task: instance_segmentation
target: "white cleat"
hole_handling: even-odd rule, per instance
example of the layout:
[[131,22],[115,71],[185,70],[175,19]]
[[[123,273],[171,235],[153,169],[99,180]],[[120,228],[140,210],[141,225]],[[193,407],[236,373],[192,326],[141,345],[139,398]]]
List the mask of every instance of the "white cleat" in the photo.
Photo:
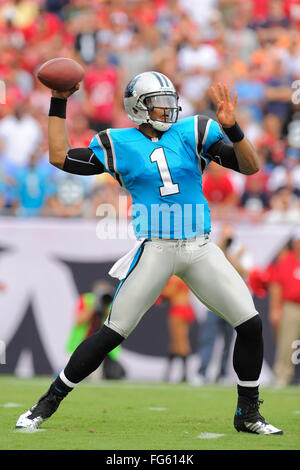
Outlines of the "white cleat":
[[51,387],[50,388],[47,393],[44,394],[35,405],[31,407],[28,411],[20,416],[17,421],[16,425],[16,429],[26,429],[32,431],[38,429],[38,427],[56,411],[63,397],[59,397],[53,393]]
[[36,417],[32,419],[29,418],[32,414],[31,410],[28,410],[27,412],[21,415],[18,419],[15,427],[16,429],[20,429],[32,431],[38,429],[39,425],[44,421],[42,417]]
[[255,423],[251,422],[244,421],[244,425],[247,430],[248,428],[248,432],[251,432],[257,434],[262,434],[266,435],[271,434],[283,434],[282,430],[279,429],[272,425],[271,424],[260,421],[254,422]]
[[267,435],[282,435],[283,431],[270,424],[266,422],[263,416],[259,412],[259,405],[264,402],[258,399],[254,400],[248,399],[243,397],[239,397],[238,403],[234,418],[234,425],[235,429],[239,432],[244,432],[256,434]]

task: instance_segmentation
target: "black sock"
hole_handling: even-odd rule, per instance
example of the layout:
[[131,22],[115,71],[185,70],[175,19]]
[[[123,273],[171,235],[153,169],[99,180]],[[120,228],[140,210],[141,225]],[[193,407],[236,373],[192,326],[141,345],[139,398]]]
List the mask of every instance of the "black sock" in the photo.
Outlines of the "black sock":
[[72,392],[73,388],[69,387],[61,380],[59,376],[58,376],[52,384],[50,388],[51,392],[55,394],[56,395],[61,396],[63,399],[71,390]]
[[233,367],[240,381],[248,382],[250,381],[257,382],[259,378],[262,366],[263,358],[263,348],[262,325],[260,318],[257,314],[256,316],[245,322],[236,328],[237,335],[234,348],[233,357]]
[[258,386],[252,387],[246,387],[238,385],[237,386],[238,396],[241,397],[252,399],[258,399],[259,393],[259,388]]
[[[120,344],[125,338],[110,328],[103,325],[102,328],[86,339],[76,348],[64,370],[65,377],[72,383],[76,384],[80,382],[98,368],[108,353]],[[57,382],[57,387],[60,388],[59,385],[63,381]]]

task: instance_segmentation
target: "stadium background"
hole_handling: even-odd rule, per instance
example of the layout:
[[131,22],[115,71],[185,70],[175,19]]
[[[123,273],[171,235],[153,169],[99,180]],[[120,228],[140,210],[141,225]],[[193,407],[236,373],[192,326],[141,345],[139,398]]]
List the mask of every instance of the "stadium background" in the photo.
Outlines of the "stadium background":
[[[296,82],[300,76],[300,0],[220,0],[84,1],[80,0],[16,1],[0,3],[0,80],[5,86],[5,99],[0,106],[0,281],[4,287],[0,294],[0,339],[6,343],[6,365],[1,365],[0,372],[30,375],[53,373],[65,365],[65,343],[74,319],[74,306],[79,294],[89,289],[93,279],[108,278],[108,271],[114,261],[133,245],[132,239],[98,240],[96,208],[102,203],[114,204],[120,218],[124,217],[116,203],[124,192],[107,176],[84,178],[67,175],[47,164],[47,120],[50,92],[35,79],[36,70],[45,60],[61,56],[75,58],[86,68],[86,75],[80,89],[68,102],[68,124],[72,145],[78,147],[87,146],[95,132],[107,127],[125,127],[131,125],[123,111],[122,92],[129,79],[141,71],[155,69],[169,76],[178,89],[184,116],[198,113],[216,115],[207,89],[221,80],[238,92],[238,119],[247,136],[255,146],[263,167],[258,174],[248,177],[211,165],[204,178],[204,190],[211,206],[214,238],[223,223],[232,223],[239,237],[252,253],[255,267],[265,268],[289,241],[300,218],[300,118]],[[124,345],[123,359],[130,378],[160,380],[167,349],[166,307],[160,306],[152,309]],[[266,344],[264,378],[271,381],[275,346],[274,333],[268,321],[268,295],[254,299],[263,317]],[[197,331],[205,314],[194,298],[200,320],[192,326],[191,338],[195,362]]]

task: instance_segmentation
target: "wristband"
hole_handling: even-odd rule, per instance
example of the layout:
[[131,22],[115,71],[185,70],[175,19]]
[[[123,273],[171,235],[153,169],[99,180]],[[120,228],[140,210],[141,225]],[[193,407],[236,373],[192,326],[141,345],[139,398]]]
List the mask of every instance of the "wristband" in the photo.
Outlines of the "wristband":
[[226,128],[223,127],[223,129],[225,133],[231,141],[231,142],[236,143],[240,141],[244,138],[244,133],[236,121],[235,123],[232,127]]
[[66,111],[67,99],[61,98],[51,97],[50,107],[48,116],[55,116],[64,119],[66,119]]

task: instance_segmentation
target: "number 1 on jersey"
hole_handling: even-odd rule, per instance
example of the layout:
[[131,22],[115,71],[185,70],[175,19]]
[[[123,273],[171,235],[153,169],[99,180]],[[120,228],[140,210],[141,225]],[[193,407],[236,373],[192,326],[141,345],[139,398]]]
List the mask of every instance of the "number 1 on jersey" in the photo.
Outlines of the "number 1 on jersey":
[[150,156],[151,161],[156,163],[158,168],[163,185],[159,187],[161,197],[162,196],[166,196],[174,194],[179,193],[179,185],[173,182],[168,165],[165,154],[164,149],[161,147],[154,150]]

